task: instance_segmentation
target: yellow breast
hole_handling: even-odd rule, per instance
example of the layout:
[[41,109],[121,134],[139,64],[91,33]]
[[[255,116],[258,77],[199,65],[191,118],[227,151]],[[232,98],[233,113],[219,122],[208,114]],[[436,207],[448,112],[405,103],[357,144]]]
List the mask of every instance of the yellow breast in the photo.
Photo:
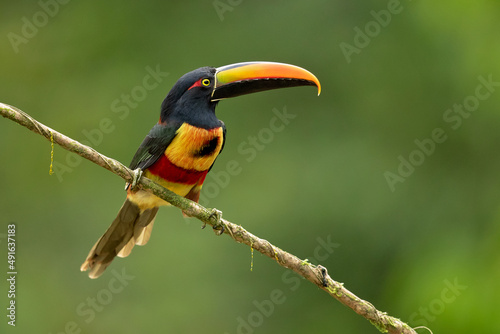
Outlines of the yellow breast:
[[170,161],[177,166],[186,169],[193,169],[199,171],[204,171],[210,168],[222,148],[223,142],[223,131],[222,127],[208,130],[200,128],[184,123],[178,129],[175,137],[166,150],[165,154]]

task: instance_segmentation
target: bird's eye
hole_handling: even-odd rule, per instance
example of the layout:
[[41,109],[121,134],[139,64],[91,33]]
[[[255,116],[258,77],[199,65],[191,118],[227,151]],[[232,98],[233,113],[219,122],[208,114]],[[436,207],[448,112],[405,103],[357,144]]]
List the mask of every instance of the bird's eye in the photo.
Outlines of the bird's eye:
[[209,86],[210,84],[210,80],[206,78],[201,81],[201,82],[203,86]]

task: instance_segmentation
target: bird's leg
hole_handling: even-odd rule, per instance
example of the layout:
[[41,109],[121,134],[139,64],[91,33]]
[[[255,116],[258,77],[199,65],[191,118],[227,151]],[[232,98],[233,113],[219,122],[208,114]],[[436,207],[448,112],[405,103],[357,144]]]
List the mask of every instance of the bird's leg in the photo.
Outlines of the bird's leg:
[[127,191],[127,189],[134,190],[134,189],[138,184],[143,174],[143,170],[140,168],[136,168],[138,169],[133,170],[133,179],[131,184],[127,184],[125,188]]
[[[216,230],[216,234],[220,236],[221,235],[224,233],[225,229],[224,224],[222,221],[222,211],[219,210],[214,208],[215,209],[212,209],[210,214],[209,217],[210,220],[213,216],[214,217],[216,218],[216,222],[213,227],[214,230]],[[203,224],[205,225],[201,228],[204,228],[206,224]]]

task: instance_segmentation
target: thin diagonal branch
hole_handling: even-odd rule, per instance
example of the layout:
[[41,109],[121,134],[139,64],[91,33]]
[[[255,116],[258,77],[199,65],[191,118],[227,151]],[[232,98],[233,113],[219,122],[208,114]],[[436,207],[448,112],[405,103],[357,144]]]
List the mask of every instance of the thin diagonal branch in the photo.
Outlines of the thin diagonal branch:
[[[292,270],[320,288],[347,307],[371,322],[379,330],[384,333],[392,333],[416,334],[415,330],[402,321],[376,309],[372,304],[358,297],[347,289],[340,283],[331,278],[324,267],[313,265],[279,248],[247,231],[241,226],[222,219],[221,222],[224,226],[224,232],[237,242],[245,244],[276,261],[279,265]],[[91,161],[98,165],[107,169],[130,183],[133,179],[133,172],[118,161],[103,155],[92,148],[82,144],[40,123],[24,112],[14,107],[0,103],[0,114],[4,117],[10,119],[50,140],[52,135],[54,143]],[[201,221],[214,227],[219,228],[217,219],[210,210],[196,203],[178,195],[142,176],[137,186],[150,192],[179,208],[191,216],[195,217]]]

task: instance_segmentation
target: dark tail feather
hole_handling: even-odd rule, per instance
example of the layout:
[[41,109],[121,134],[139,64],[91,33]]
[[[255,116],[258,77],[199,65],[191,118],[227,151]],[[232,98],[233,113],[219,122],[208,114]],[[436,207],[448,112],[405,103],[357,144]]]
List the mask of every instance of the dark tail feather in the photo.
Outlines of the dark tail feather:
[[116,256],[125,257],[129,255],[134,245],[143,245],[147,243],[149,239],[158,207],[146,210],[141,213],[139,207],[127,199],[121,208],[117,216],[103,236],[96,242],[80,269],[85,272],[90,269],[89,278],[96,278],[100,276]]

